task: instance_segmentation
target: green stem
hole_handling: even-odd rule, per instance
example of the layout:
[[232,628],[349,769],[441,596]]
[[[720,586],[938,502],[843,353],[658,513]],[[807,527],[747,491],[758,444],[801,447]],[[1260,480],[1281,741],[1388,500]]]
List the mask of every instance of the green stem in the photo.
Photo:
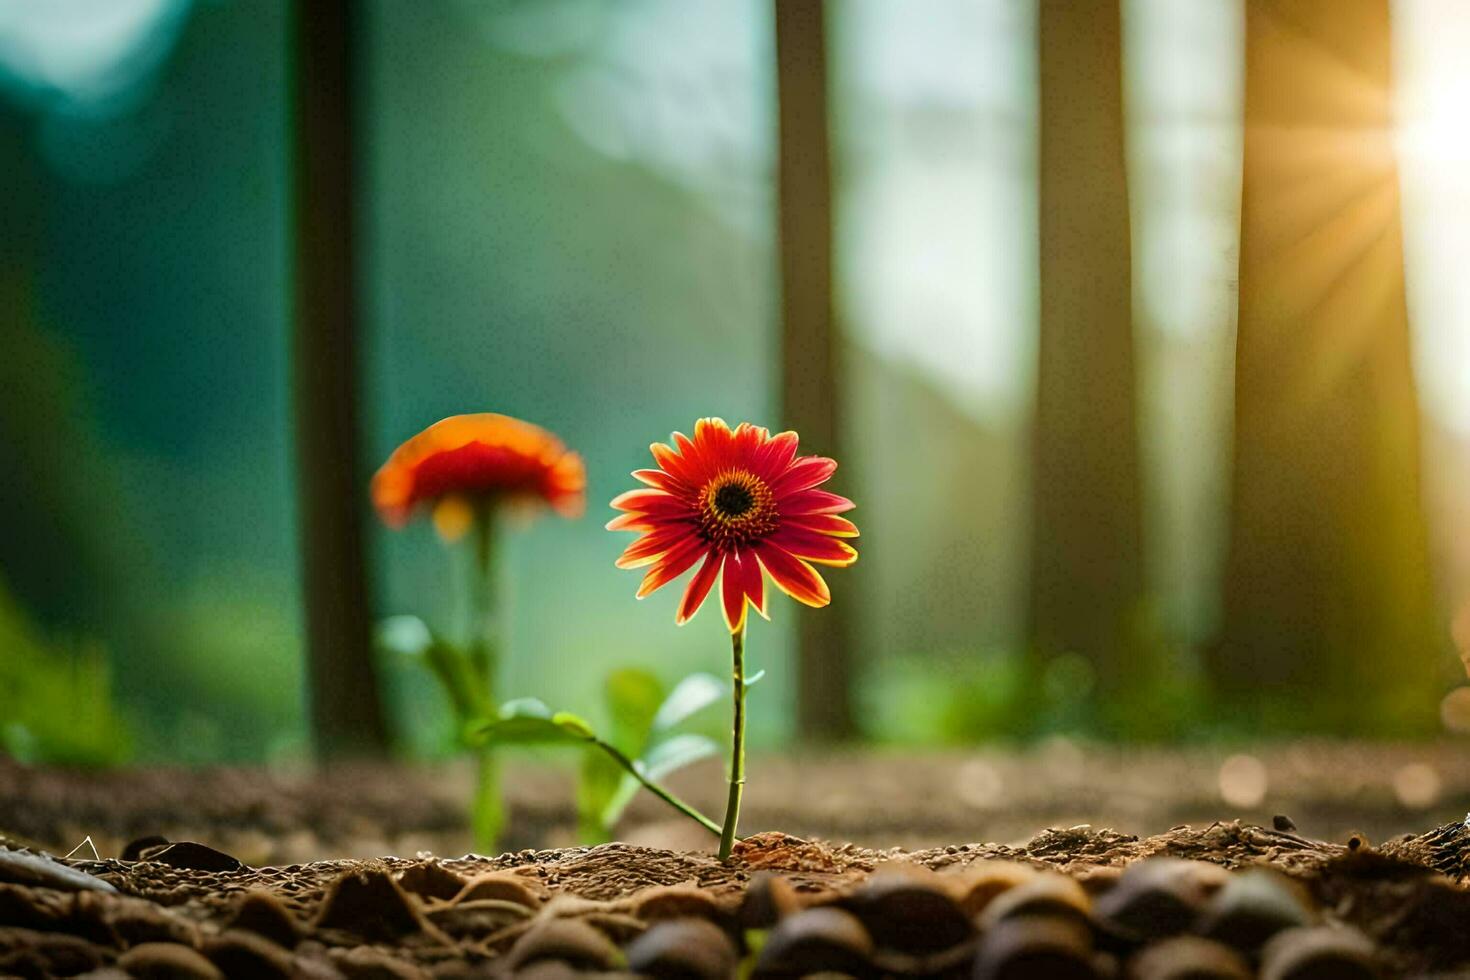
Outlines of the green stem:
[[492,747],[483,747],[476,750],[477,784],[472,804],[471,819],[472,832],[476,848],[483,853],[493,853],[505,822],[504,804],[500,793],[499,776],[499,761]]
[[636,778],[645,788],[677,810],[694,820],[716,835],[722,835],[721,826],[659,784],[645,776],[628,757],[614,746],[599,739],[591,739],[592,744],[605,752],[624,769]]
[[[495,570],[494,557],[495,515],[492,505],[478,507],[473,527],[473,556],[474,574],[471,588],[472,630],[468,651],[468,667],[475,689],[471,699],[486,706],[490,715],[496,710],[499,685],[495,629]],[[477,783],[472,812],[472,825],[476,847],[492,854],[507,820],[500,786],[500,769],[494,748],[489,746],[477,750]]]
[[745,753],[744,743],[745,729],[745,699],[744,656],[745,624],[732,634],[733,733],[727,805],[720,838],[719,857],[722,861],[728,859],[736,837],[736,830],[745,779],[744,775]]
[[440,641],[436,638],[430,645],[425,654],[425,660],[431,671],[439,681],[461,726],[474,719],[490,717],[494,708],[485,696],[477,674],[464,653],[456,647]]
[[474,575],[471,587],[471,610],[472,618],[469,648],[470,662],[492,704],[498,685],[495,635],[496,591],[494,551],[496,526],[494,508],[487,504],[477,507],[472,533]]

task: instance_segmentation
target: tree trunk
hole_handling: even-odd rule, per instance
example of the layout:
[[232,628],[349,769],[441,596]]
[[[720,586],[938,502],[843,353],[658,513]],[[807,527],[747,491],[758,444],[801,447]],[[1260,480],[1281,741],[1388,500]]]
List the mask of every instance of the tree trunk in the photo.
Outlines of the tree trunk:
[[[823,0],[774,0],[779,125],[778,178],[779,236],[782,303],[782,414],[785,424],[801,433],[803,449],[842,459],[840,433],[841,361],[833,308],[832,269],[832,212]],[[827,610],[800,610],[798,621],[797,705],[799,731],[807,738],[830,740],[850,736],[854,730],[851,700],[850,625],[841,596]]]
[[1037,668],[1063,652],[1083,657],[1092,668],[1099,696],[1120,689],[1131,663],[1126,653],[1134,639],[1144,589],[1131,292],[1130,222],[1124,148],[1120,10],[1118,0],[1042,0],[1039,10],[1040,121],[1039,200],[1040,316],[1034,432],[1030,592],[1030,648]]
[[354,0],[297,0],[293,5],[295,41],[293,90],[295,171],[293,214],[295,285],[293,361],[300,533],[311,715],[316,748],[322,756],[381,755],[387,748],[387,736],[371,649],[362,522],[366,484],[360,465],[357,379],[358,357],[353,205],[354,175],[353,92],[358,8]]
[[1389,0],[1248,0],[1246,18],[1245,127],[1232,509],[1221,640],[1209,663],[1216,688],[1230,700],[1261,706],[1275,695],[1284,716],[1305,726],[1381,729],[1434,726],[1433,690],[1441,678],[1419,478],[1419,418],[1411,369],[1397,170],[1392,146]]

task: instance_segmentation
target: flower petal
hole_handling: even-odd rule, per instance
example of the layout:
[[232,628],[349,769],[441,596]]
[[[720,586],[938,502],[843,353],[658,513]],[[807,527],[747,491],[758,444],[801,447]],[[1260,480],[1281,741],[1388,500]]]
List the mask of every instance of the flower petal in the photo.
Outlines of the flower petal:
[[724,420],[716,416],[699,419],[695,426],[694,441],[699,448],[706,465],[716,472],[730,467],[735,464],[734,453],[734,435]]
[[649,531],[661,526],[664,519],[656,519],[648,515],[636,513],[623,513],[614,518],[605,525],[605,529],[611,531]]
[[772,493],[779,497],[817,486],[830,478],[837,468],[837,462],[829,458],[817,456],[809,456],[798,459],[771,484]]
[[749,461],[761,446],[770,439],[769,433],[766,429],[747,422],[741,422],[734,431],[735,442],[734,451],[740,460]]
[[789,526],[782,527],[767,538],[770,543],[802,559],[823,564],[838,566],[849,566],[857,560],[858,553],[852,546],[837,538]]
[[692,535],[687,541],[674,547],[653,565],[642,581],[636,596],[641,599],[679,576],[710,550],[707,543]]
[[[745,590],[745,576],[743,560],[738,552],[733,551],[726,555],[722,580],[722,603],[725,622],[731,633],[736,633],[745,625],[747,598]],[[754,558],[750,556],[747,560],[754,562]]]
[[[452,416],[438,421],[399,446],[373,477],[370,488],[373,502],[389,526],[401,526],[423,505],[431,506],[448,497],[516,499],[521,505],[534,499],[570,516],[581,510],[585,488],[585,469],[579,456],[566,450],[561,441],[546,430],[525,421],[491,412]],[[451,520],[440,525],[455,528]]]
[[[695,462],[664,444],[655,442],[650,445],[650,451],[659,467],[675,478],[691,484],[698,483]],[[680,433],[673,433],[676,442],[683,437]]]
[[783,517],[782,526],[793,526],[820,533],[841,537],[859,537],[859,531],[852,522],[844,518],[829,514],[812,514],[808,515]]
[[641,469],[631,472],[633,477],[648,486],[677,496],[689,492],[688,485],[678,478],[662,469]]
[[743,552],[741,563],[741,576],[743,580],[743,589],[751,604],[762,617],[769,619],[766,610],[764,586],[764,578],[760,564],[752,550]]
[[684,468],[688,474],[680,474],[692,487],[702,486],[715,472],[710,463],[702,446],[691,440],[682,433],[677,431],[672,434],[672,438],[684,462]]
[[777,503],[777,508],[782,516],[828,515],[841,513],[852,509],[856,506],[851,500],[826,491],[815,489],[806,489],[781,499]]
[[661,527],[645,535],[629,545],[615,563],[616,567],[626,569],[638,568],[654,563],[659,557],[679,543],[688,533],[686,528],[676,525]]
[[811,566],[781,549],[763,541],[753,550],[777,587],[796,600],[813,607],[821,607],[830,603],[830,592],[823,579]]
[[614,498],[609,504],[613,509],[646,514],[667,514],[685,511],[689,509],[687,504],[672,495],[660,490],[642,488],[628,491]]
[[720,553],[710,549],[704,563],[688,584],[676,617],[676,625],[682,625],[691,619],[702,605],[719,573],[722,565],[722,557]]
[[752,461],[755,473],[769,483],[786,470],[795,456],[800,441],[795,431],[785,431],[775,436],[761,448]]

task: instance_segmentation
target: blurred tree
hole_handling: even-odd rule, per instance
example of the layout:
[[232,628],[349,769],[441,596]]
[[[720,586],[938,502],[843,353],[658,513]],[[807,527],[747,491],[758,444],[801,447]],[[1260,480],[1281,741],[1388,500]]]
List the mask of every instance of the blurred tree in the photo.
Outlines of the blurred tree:
[[1141,512],[1135,397],[1135,361],[1131,303],[1130,219],[1124,150],[1120,4],[1114,0],[1042,0],[1039,10],[1040,135],[1039,188],[1040,316],[1033,451],[1030,598],[1030,650],[1040,670],[1062,653],[1085,658],[1103,695],[1122,689],[1143,591]]
[[[829,141],[824,0],[774,0],[779,126],[778,160],[779,226],[782,308],[782,347],[781,408],[784,423],[801,433],[803,450],[843,459],[840,442],[842,377],[839,337],[833,309],[832,258],[832,204]],[[797,717],[799,731],[808,738],[841,739],[854,733],[851,694],[850,620],[841,602],[818,614],[803,609],[798,618]]]
[[1240,255],[1233,492],[1222,636],[1209,662],[1214,686],[1230,703],[1258,706],[1279,694],[1280,721],[1343,730],[1434,726],[1432,690],[1441,678],[1420,489],[1419,417],[1411,370],[1398,180],[1393,145],[1389,0],[1250,0],[1246,6],[1245,136]]
[[95,530],[94,516],[109,505],[112,488],[98,464],[98,448],[86,419],[84,380],[72,352],[42,328],[37,251],[46,225],[45,179],[35,148],[34,118],[7,104],[0,106],[0,173],[7,174],[6,234],[12,245],[0,274],[0,441],[6,452],[6,478],[0,481],[0,567],[21,604],[49,626],[99,632],[112,589],[96,587],[117,564],[111,536]]
[[383,754],[387,747],[387,733],[370,642],[363,527],[365,479],[360,465],[357,374],[359,365],[354,227],[354,138],[352,93],[356,79],[357,7],[352,0],[293,3],[295,60],[293,81],[295,174],[294,227],[296,280],[293,360],[303,580],[312,724],[317,750],[327,756]]

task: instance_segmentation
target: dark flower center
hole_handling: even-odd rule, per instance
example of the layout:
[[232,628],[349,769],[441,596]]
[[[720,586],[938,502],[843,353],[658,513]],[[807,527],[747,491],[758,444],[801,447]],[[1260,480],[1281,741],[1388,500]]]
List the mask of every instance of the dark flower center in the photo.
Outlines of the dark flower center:
[[705,539],[721,548],[746,546],[777,529],[778,519],[771,490],[763,480],[745,469],[732,469],[723,472],[705,485],[700,494],[700,529]]
[[755,505],[755,499],[750,489],[740,483],[730,482],[719,487],[713,497],[713,507],[724,516],[733,518],[743,515]]

